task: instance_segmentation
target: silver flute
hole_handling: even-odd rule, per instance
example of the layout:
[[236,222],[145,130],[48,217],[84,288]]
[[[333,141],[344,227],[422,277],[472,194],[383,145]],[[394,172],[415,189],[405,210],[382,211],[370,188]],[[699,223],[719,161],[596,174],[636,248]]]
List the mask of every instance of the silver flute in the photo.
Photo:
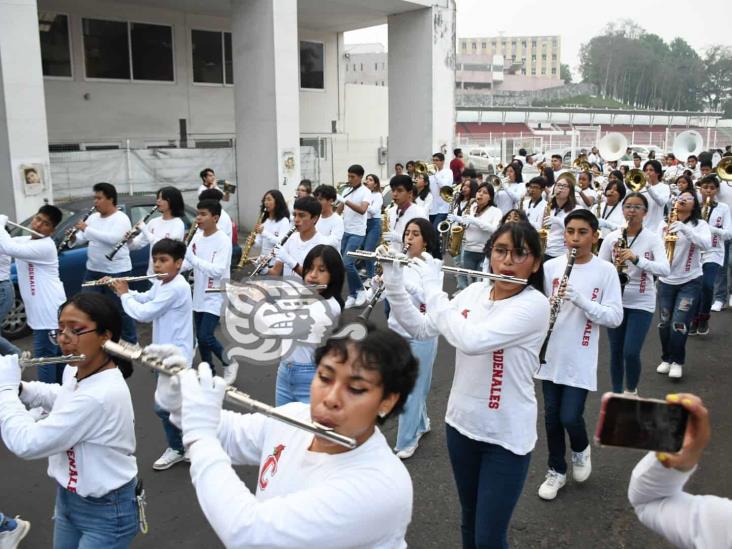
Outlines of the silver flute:
[[[227,386],[224,399],[228,402],[240,406],[253,412],[258,413],[306,431],[331,442],[353,450],[357,445],[355,439],[340,434],[329,428],[313,423],[299,420],[282,413],[272,406],[253,399],[247,394],[231,386]],[[173,376],[187,369],[187,367],[177,366],[165,366],[159,357],[145,353],[141,347],[122,341],[116,342],[108,341],[102,346],[108,354],[132,361],[138,362],[164,375]]]
[[[512,283],[522,285],[526,285],[529,280],[508,275],[503,275],[444,265],[440,268],[442,272],[456,276],[461,275],[475,277],[486,278],[492,280]],[[362,259],[375,260],[381,262],[385,262],[398,263],[402,265],[409,266],[415,264],[415,260],[407,257],[397,257],[381,255],[375,252],[371,252],[360,250],[346,252],[349,256]]]
[[43,238],[46,236],[28,227],[24,226],[14,222],[7,220],[6,225],[24,230],[35,236],[39,238]]
[[72,354],[53,357],[48,357],[32,358],[29,354],[23,353],[19,358],[19,364],[22,369],[33,366],[38,366],[50,364],[71,364],[86,361],[86,356],[82,354],[80,355],[74,355]]
[[120,281],[133,282],[145,280],[159,279],[164,278],[167,274],[160,273],[160,274],[137,276],[110,278],[106,280],[102,279],[82,283],[80,287],[85,287],[104,286],[109,285],[116,281]]
[[[249,289],[249,286],[231,285],[231,286],[220,288],[206,288],[203,293],[227,293],[230,291],[238,293],[237,290],[245,291]],[[305,284],[304,287],[310,290],[315,291],[323,290],[329,287],[325,284]]]

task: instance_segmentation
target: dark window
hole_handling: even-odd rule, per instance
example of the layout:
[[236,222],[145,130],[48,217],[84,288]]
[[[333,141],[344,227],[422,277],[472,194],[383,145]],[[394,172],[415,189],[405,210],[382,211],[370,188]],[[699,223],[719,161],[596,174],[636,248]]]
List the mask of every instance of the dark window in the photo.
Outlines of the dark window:
[[[315,42],[300,41],[300,87],[312,89],[324,89],[324,44]],[[363,65],[360,69],[363,70]]]
[[47,12],[40,12],[39,17],[39,26],[43,76],[72,77],[68,25],[68,17]]
[[82,19],[85,58],[86,76],[90,78],[125,79],[130,79],[130,70],[127,23],[123,22],[92,19]]
[[232,34],[229,32],[224,32],[224,57],[225,79],[225,84],[234,84],[233,69],[232,40]]
[[138,23],[130,23],[130,32],[132,51],[133,78],[137,80],[174,81],[172,43],[172,28],[168,26]]
[[224,82],[223,69],[223,58],[222,33],[217,31],[192,30],[193,81],[199,83],[215,83],[220,84]]

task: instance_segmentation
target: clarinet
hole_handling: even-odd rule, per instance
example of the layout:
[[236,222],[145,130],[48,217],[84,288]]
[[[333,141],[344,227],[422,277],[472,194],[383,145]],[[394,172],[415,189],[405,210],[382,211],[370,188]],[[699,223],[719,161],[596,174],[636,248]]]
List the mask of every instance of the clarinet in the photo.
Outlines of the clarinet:
[[[361,321],[367,322],[376,304],[379,300],[385,289],[385,285],[382,281],[367,304],[364,310],[358,317]],[[402,250],[403,255],[404,253],[405,255],[409,248],[409,244],[405,244]]]
[[252,273],[249,275],[248,280],[250,280],[260,272],[264,267],[268,265],[270,261],[274,258],[278,249],[282,247],[293,233],[297,230],[296,227],[292,227],[283,237],[281,241],[274,246],[268,255],[260,259]]
[[545,358],[549,341],[552,334],[555,323],[560,312],[562,296],[568,285],[570,275],[576,260],[577,249],[572,247],[564,273],[559,285],[556,296],[551,300],[549,328],[541,349],[539,355],[540,364],[546,364]]
[[[66,231],[64,238],[60,242],[57,247],[57,252],[61,252],[65,248],[66,248],[78,230],[74,226]],[[81,222],[85,222],[89,217],[90,215],[96,211],[96,207],[92,206],[84,215],[81,220]]]
[[105,255],[106,259],[111,261],[121,248],[126,244],[128,240],[137,236],[141,233],[140,223],[146,223],[158,210],[158,206],[156,205],[146,214],[142,221],[137,224],[134,228],[127,232],[123,237],[108,254]]

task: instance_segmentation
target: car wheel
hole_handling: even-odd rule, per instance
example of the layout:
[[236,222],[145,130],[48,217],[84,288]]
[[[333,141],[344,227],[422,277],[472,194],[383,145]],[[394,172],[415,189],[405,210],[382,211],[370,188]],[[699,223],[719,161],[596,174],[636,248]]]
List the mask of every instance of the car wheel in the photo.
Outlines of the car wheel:
[[17,289],[16,290],[16,296],[13,308],[9,311],[4,320],[2,326],[2,330],[3,336],[10,340],[18,339],[29,335],[32,331],[27,322],[27,315],[24,304]]

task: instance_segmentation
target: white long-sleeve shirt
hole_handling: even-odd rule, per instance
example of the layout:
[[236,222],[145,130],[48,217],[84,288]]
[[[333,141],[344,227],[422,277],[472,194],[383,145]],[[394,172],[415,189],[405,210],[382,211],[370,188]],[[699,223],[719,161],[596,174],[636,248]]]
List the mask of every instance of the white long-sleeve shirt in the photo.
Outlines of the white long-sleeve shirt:
[[[406,468],[393,453],[381,432],[377,428],[370,438],[356,449],[333,455],[308,451],[314,435],[261,415],[223,411],[218,430],[218,440],[203,438],[190,446],[191,476],[202,511],[224,545],[229,548],[285,548],[302,547],[335,548],[406,548],[405,536],[412,510],[412,483]],[[259,465],[256,496],[239,478],[232,465]],[[292,403],[278,409],[284,414],[310,421],[309,404]]]
[[[600,229],[601,239],[605,239],[612,232],[620,228],[625,224],[625,220],[622,203],[620,202],[613,206],[609,206],[606,200],[602,199],[600,210],[600,219],[604,220],[612,226],[608,227],[604,227]],[[592,208],[593,213],[597,212],[596,206]]]
[[35,330],[43,330],[56,329],[58,325],[58,309],[66,300],[65,290],[59,276],[57,251],[54,241],[49,237],[32,240],[30,236],[23,236],[11,238],[6,231],[0,229],[0,254],[5,254],[9,257],[15,258],[19,288],[27,315],[28,325]]
[[336,213],[332,213],[328,218],[320,216],[316,225],[317,232],[327,239],[327,243],[340,252],[341,243],[344,232],[344,226],[342,217]]
[[419,195],[414,201],[414,203],[422,208],[424,212],[428,215],[431,210],[433,198],[431,193],[427,193],[423,200]]
[[[62,385],[33,382],[24,382],[20,399],[15,391],[0,391],[0,432],[7,448],[21,459],[37,459],[49,457],[48,475],[64,488],[83,497],[100,497],[126,484],[137,475],[135,452],[134,414],[129,389],[119,369],[115,368],[99,372],[78,382],[75,377],[77,368],[66,365]],[[41,407],[49,412],[48,416],[36,423],[26,408]]]
[[499,208],[503,216],[504,215],[519,204],[521,198],[525,192],[525,184],[523,183],[505,182],[495,193],[494,202],[495,206]]
[[721,266],[724,264],[724,242],[732,238],[732,220],[729,207],[724,202],[717,202],[710,210],[708,225],[712,236],[711,248],[702,252],[702,264],[707,263],[715,263]]
[[193,311],[198,312],[206,312],[220,317],[224,297],[224,293],[205,293],[205,288],[220,288],[222,280],[228,280],[230,276],[230,270],[232,247],[231,239],[223,231],[219,230],[208,236],[204,236],[203,231],[199,230],[194,237],[189,247],[182,271],[187,270],[192,267],[194,272]]
[[294,268],[298,265],[302,268],[304,265],[304,261],[308,253],[316,246],[320,244],[329,245],[328,238],[320,234],[316,229],[314,235],[307,241],[302,240],[299,232],[294,232],[287,241],[277,252],[276,261],[283,263],[283,276],[287,277],[293,275],[300,276],[295,273]]
[[453,185],[453,173],[447,166],[429,177],[429,185],[432,198],[431,209],[428,213],[429,215],[444,214],[448,213],[450,210],[450,203],[444,201],[440,195],[440,188],[447,186],[452,187]]
[[9,280],[10,276],[11,267],[12,259],[10,256],[4,254],[0,254],[0,282]]
[[526,214],[530,223],[535,229],[540,230],[542,227],[543,219],[547,204],[545,199],[541,198],[537,203],[529,199],[525,200],[523,210]]
[[648,210],[644,219],[644,227],[660,234],[663,224],[664,209],[670,198],[670,186],[664,183],[660,182],[655,185],[647,184],[641,193],[645,195],[648,201]]
[[[622,296],[624,308],[643,310],[654,313],[656,305],[656,287],[652,276],[667,276],[671,270],[665,252],[664,244],[660,236],[647,229],[642,229],[638,235],[627,237],[630,248],[638,258],[638,264],[634,265],[631,261],[626,263],[629,279]],[[622,229],[611,232],[604,240],[599,250],[598,257],[615,265],[615,244],[621,235]]]
[[683,548],[711,549],[732,547],[732,500],[710,495],[693,495],[683,491],[684,486],[696,469],[686,472],[665,468],[658,461],[653,453],[648,453],[634,468],[628,489],[628,497],[640,521],[647,527],[665,538],[675,546]]
[[[570,212],[566,212],[562,209],[556,208],[552,208],[549,214],[553,217],[549,231],[545,254],[551,257],[556,257],[564,255],[568,252],[565,241],[564,233],[565,231],[564,220]],[[577,205],[574,209],[581,209]]]
[[383,200],[383,196],[380,191],[376,191],[371,193],[371,201],[367,209],[367,220],[374,219],[372,218],[380,217],[382,213]]
[[497,229],[500,223],[502,216],[501,212],[496,206],[489,206],[482,211],[479,215],[476,215],[477,208],[477,204],[473,204],[468,213],[466,211],[468,223],[464,235],[463,249],[472,252],[483,252],[487,241],[491,238],[491,236]]
[[164,284],[159,280],[153,281],[152,286],[148,291],[140,293],[133,291],[127,292],[121,296],[121,302],[124,310],[130,317],[139,322],[152,323],[152,344],[173,344],[179,347],[191,365],[193,358],[193,345],[192,300],[190,286],[184,277],[178,274],[169,282]]
[[127,215],[118,209],[115,213],[102,218],[99,212],[95,212],[86,220],[87,228],[83,231],[77,231],[75,240],[71,246],[77,246],[85,242],[89,243],[87,250],[87,270],[111,274],[131,271],[131,263],[129,249],[127,245],[122,246],[111,261],[105,257],[125,235],[131,228],[131,222]]
[[[546,364],[542,365],[535,377],[542,380],[547,380],[560,384],[595,391],[597,382],[597,368],[599,341],[599,326],[616,327],[620,325],[623,319],[623,310],[620,285],[615,267],[593,255],[589,262],[582,264],[575,264],[568,283],[589,301],[588,309],[583,309],[566,299],[562,303],[546,352]],[[555,296],[567,264],[568,256],[560,256],[544,263],[545,291],[546,296]]]
[[262,224],[262,232],[256,235],[255,242],[255,246],[260,247],[260,255],[266,256],[270,253],[272,249],[288,231],[290,227],[290,219],[286,217],[276,220],[268,217]]
[[446,422],[468,438],[498,445],[518,455],[525,455],[533,449],[536,441],[537,408],[532,377],[539,365],[538,356],[549,323],[549,304],[546,297],[530,286],[511,298],[495,301],[490,298],[491,284],[487,281],[480,281],[470,285],[450,301],[444,291],[426,296],[426,313],[421,315],[404,288],[388,285],[385,293],[391,307],[391,312],[414,339],[428,339],[441,334],[456,349],[455,372],[447,408]]
[[147,223],[139,235],[132,240],[129,244],[129,249],[134,250],[142,248],[149,244],[150,247],[147,274],[150,275],[154,274],[154,269],[152,257],[152,249],[155,243],[165,238],[177,240],[183,240],[185,236],[185,227],[182,219],[176,217],[166,220],[161,217],[156,217]]
[[[418,272],[414,269],[405,268],[403,272],[404,288],[407,292],[410,298],[411,304],[422,314],[426,312],[425,294],[421,278]],[[400,335],[407,339],[411,339],[412,337],[409,330],[400,323],[396,315],[390,315],[387,320],[388,327]]]
[[412,203],[405,209],[400,209],[394,204],[387,210],[389,226],[390,231],[399,237],[399,242],[403,243],[403,236],[407,225],[412,219],[419,218],[428,219],[428,214],[419,205]]
[[670,268],[670,275],[658,278],[662,283],[673,285],[680,285],[702,276],[701,252],[710,248],[712,240],[709,227],[705,221],[698,219],[697,226],[687,223],[691,231],[689,237],[677,231],[678,239],[675,244],[674,255]]

